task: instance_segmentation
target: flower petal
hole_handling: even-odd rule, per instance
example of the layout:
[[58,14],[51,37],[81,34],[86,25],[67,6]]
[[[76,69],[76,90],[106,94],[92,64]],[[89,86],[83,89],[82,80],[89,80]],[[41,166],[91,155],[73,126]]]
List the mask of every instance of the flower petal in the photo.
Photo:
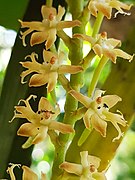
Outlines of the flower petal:
[[51,104],[47,99],[48,98],[42,97],[41,96],[38,107],[38,111],[45,110],[52,111],[53,109],[52,105]]
[[48,35],[47,29],[45,32],[36,32],[32,34],[30,41],[30,45],[33,46],[37,44],[43,43],[46,39],[47,41]]
[[103,53],[102,48],[99,44],[95,44],[93,47],[94,53],[98,55],[100,58]]
[[115,95],[106,95],[102,97],[102,102],[104,105],[104,103],[108,106],[109,110],[111,108],[120,101],[122,101],[122,100],[119,96]]
[[60,21],[62,18],[65,12],[65,8],[60,6],[59,4],[58,9],[58,14],[56,16],[57,21]]
[[126,125],[126,120],[125,122],[124,118],[122,114],[118,114],[106,111],[103,111],[103,113],[106,117],[105,121],[106,119],[106,121],[115,122],[119,124],[120,124],[125,127]]
[[30,78],[29,85],[30,87],[34,86],[32,87],[36,87],[44,85],[47,83],[48,83],[48,75],[46,74],[47,75],[39,74],[35,74],[31,76],[33,77]]
[[101,159],[95,156],[88,155],[88,160],[89,164],[90,164],[94,165],[97,170],[100,165]]
[[59,74],[70,73],[71,74],[75,74],[80,72],[84,69],[80,66],[68,65],[61,65],[60,67],[59,65],[58,72]]
[[80,26],[81,24],[82,23],[78,20],[74,20],[72,21],[61,21],[57,23],[56,28],[57,30],[61,30],[65,28],[72,28],[70,27]]
[[88,151],[84,151],[80,152],[81,159],[81,163],[83,167],[84,168],[88,166],[89,165],[88,162]]
[[96,89],[92,98],[93,100],[97,100],[97,98],[101,97],[105,92],[105,91],[98,89]]
[[50,14],[54,16],[56,16],[56,9],[52,7],[47,7],[46,5],[42,5],[41,12],[43,19],[49,19]]
[[89,9],[91,14],[96,17],[97,17],[97,9],[95,3],[91,2],[93,1],[91,0],[88,5],[88,9]]
[[97,114],[95,114],[91,116],[91,123],[94,129],[100,133],[103,137],[106,137],[106,133],[107,123],[100,118],[99,117]]
[[112,8],[106,3],[97,3],[97,7],[98,11],[103,13],[104,17],[105,15],[109,20],[111,18],[112,10]]
[[85,126],[85,127],[89,129],[91,127],[91,123],[90,119],[91,117],[94,113],[94,112],[90,107],[86,112],[83,118]]
[[103,51],[104,56],[108,57],[113,63],[116,63],[117,54],[115,53],[115,49],[112,49],[108,47],[109,48],[104,48],[102,49]]
[[50,51],[43,50],[43,54],[44,62],[49,63],[52,57],[55,57],[57,60],[58,58],[57,54],[54,53]]
[[113,38],[110,38],[106,40],[106,44],[110,45],[114,47],[119,46],[121,46],[121,41]]
[[58,74],[57,72],[52,72],[48,74],[50,75],[49,76],[47,88],[47,93],[49,93],[54,89],[56,84],[57,84]]
[[113,51],[115,52],[117,56],[122,58],[125,59],[129,60],[129,62],[131,62],[134,56],[135,55],[131,55],[125,52],[120,49],[114,49]]
[[56,40],[56,32],[57,32],[55,28],[51,29],[49,29],[48,33],[48,37],[46,42],[45,45],[47,51],[50,47],[51,49],[51,47],[54,43]]
[[53,130],[57,130],[62,133],[64,134],[69,133],[73,133],[74,131],[74,130],[71,125],[62,123],[55,121],[51,121],[49,125],[48,124],[48,128]]
[[77,100],[82,103],[85,107],[89,108],[91,100],[89,97],[85,96],[82,94],[74,90],[70,90],[69,93],[70,94]]
[[20,20],[19,21],[21,24],[22,28],[30,28],[31,31],[35,30],[39,31],[43,31],[44,30],[44,26],[43,26],[42,22],[35,21],[29,22],[24,22]]
[[113,139],[113,141],[117,140],[121,138],[122,135],[123,137],[123,132],[122,134],[120,127],[117,125],[120,124],[124,127],[126,126],[126,122],[123,117],[123,115],[119,114],[112,113],[107,111],[103,111],[103,112],[106,117],[105,121],[106,119],[106,121],[110,121],[114,126],[118,132],[118,136],[117,137]]
[[24,123],[26,124],[22,124],[18,130],[17,133],[17,135],[22,136],[26,136],[27,137],[36,135],[39,131],[38,130],[38,126],[35,125],[31,123]]
[[73,38],[78,38],[89,42],[90,43],[92,44],[90,45],[94,45],[96,41],[93,37],[83,34],[79,34],[77,33],[73,35]]
[[69,173],[71,173],[75,174],[79,176],[81,176],[83,172],[83,168],[82,165],[73,163],[65,162],[64,162],[59,166],[62,170],[63,169]]
[[37,174],[34,173],[30,168],[26,166],[22,166],[23,171],[22,180],[38,180],[38,178]]

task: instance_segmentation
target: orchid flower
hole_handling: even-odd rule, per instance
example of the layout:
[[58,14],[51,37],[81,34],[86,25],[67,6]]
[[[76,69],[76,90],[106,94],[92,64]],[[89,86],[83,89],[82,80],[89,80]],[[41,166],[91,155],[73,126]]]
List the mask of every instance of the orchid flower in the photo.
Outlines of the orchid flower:
[[105,32],[100,33],[102,34],[98,34],[96,38],[94,38],[90,36],[82,34],[76,34],[72,37],[77,38],[90,42],[88,43],[90,43],[93,50],[95,54],[97,54],[100,58],[103,55],[107,57],[114,63],[116,63],[117,56],[118,57],[120,57],[126,59],[130,61],[133,59],[133,56],[132,56],[125,52],[120,49],[116,48],[117,46],[121,46],[121,41],[113,38],[107,38],[107,33]]
[[117,0],[90,0],[88,7],[88,10],[89,8],[91,14],[96,17],[97,17],[98,12],[100,12],[109,19],[111,18],[112,14],[112,9],[114,8],[118,11],[115,15],[115,18],[118,13],[126,15],[128,15],[130,14],[125,12],[121,9],[129,10],[130,10],[130,9],[132,5],[128,5],[124,3]]
[[[22,167],[23,171],[22,180],[27,180],[25,179],[30,180],[38,180],[38,178],[37,174],[36,174],[28,167],[23,165]],[[11,180],[16,180],[16,178],[13,171],[15,167],[21,168],[20,167],[22,166],[20,164],[16,164],[10,163],[11,166],[9,168],[8,166],[7,173],[9,173]],[[47,175],[41,172],[41,180],[47,180],[46,176]]]
[[44,61],[43,64],[38,63],[36,60],[37,57],[38,59],[38,55],[36,53],[32,53],[32,54],[26,57],[26,58],[29,57],[31,58],[31,61],[21,62],[22,66],[28,69],[28,70],[22,72],[21,75],[21,82],[24,83],[24,78],[29,74],[34,72],[36,74],[33,74],[29,81],[29,85],[31,88],[31,86],[35,87],[45,85],[47,82],[47,91],[48,93],[52,91],[54,89],[57,82],[58,76],[60,74],[68,73],[73,74],[75,74],[82,71],[83,70],[81,66],[69,65],[63,65],[62,62],[64,54],[61,52],[58,54],[48,51],[44,50],[43,53],[43,57]]
[[84,123],[86,128],[88,129],[92,127],[93,128],[97,131],[104,137],[106,137],[107,122],[110,121],[114,126],[118,132],[118,136],[113,139],[113,141],[120,139],[121,136],[123,136],[123,132],[122,134],[120,127],[117,125],[119,124],[125,127],[126,126],[126,122],[124,119],[123,115],[120,113],[115,113],[109,112],[110,107],[111,108],[120,101],[122,100],[119,96],[115,95],[106,95],[102,97],[102,94],[104,94],[104,91],[100,90],[96,90],[94,95],[92,99],[74,90],[72,90],[68,92],[76,99],[84,105],[87,109],[87,110],[83,118]]
[[[43,18],[42,22],[35,21],[29,22],[24,22],[20,20],[18,21],[21,23],[21,27],[24,28],[28,28],[26,31],[22,32],[21,33],[22,37],[23,45],[26,46],[25,39],[26,36],[32,32],[33,33],[30,40],[30,45],[33,46],[33,45],[42,43],[45,41],[46,41],[45,46],[47,50],[52,46],[56,39],[56,37],[57,31],[61,30],[65,28],[76,27],[74,26],[79,26],[81,25],[80,21],[76,20],[72,21],[61,21],[62,18],[65,12],[65,10],[63,7],[59,6],[58,9],[58,13],[57,13],[55,8],[51,7],[46,7],[48,6],[43,5],[41,9],[41,13]],[[37,31],[35,32],[32,31]]]
[[61,123],[56,121],[56,119],[60,112],[59,106],[57,105],[55,109],[45,97],[41,97],[41,98],[38,105],[38,111],[36,112],[33,111],[29,103],[30,99],[33,98],[35,99],[36,97],[35,95],[31,95],[25,100],[20,99],[19,103],[23,101],[24,105],[21,105],[15,106],[15,113],[13,118],[11,121],[15,118],[24,118],[28,120],[28,122],[21,125],[21,126],[17,132],[18,135],[21,136],[29,137],[28,139],[22,147],[25,148],[26,148],[32,145],[32,144],[36,144],[42,141],[46,138],[48,130],[51,130],[58,131],[64,134],[74,132],[74,130],[71,126],[71,125]]
[[66,172],[74,174],[80,177],[80,180],[106,180],[105,174],[104,173],[106,172],[102,171],[104,172],[98,172],[98,168],[100,164],[101,159],[95,156],[88,155],[88,151],[82,151],[81,153],[80,151],[81,160],[81,164],[77,164],[68,162],[63,162],[60,166],[60,168],[66,171]]

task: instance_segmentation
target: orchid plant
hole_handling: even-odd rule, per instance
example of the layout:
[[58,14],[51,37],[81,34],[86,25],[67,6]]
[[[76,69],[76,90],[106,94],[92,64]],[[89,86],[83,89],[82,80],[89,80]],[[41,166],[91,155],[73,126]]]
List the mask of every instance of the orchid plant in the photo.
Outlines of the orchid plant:
[[[60,5],[57,8],[53,7],[53,0],[47,0],[45,4],[41,7],[42,22],[36,21],[26,22],[19,20],[22,30],[19,34],[23,44],[27,49],[27,44],[38,47],[39,44],[44,43],[44,48],[41,53],[42,55],[42,63],[39,62],[39,58],[37,52],[33,52],[25,57],[20,63],[24,69],[20,75],[22,84],[28,83],[29,87],[33,87],[46,86],[47,94],[41,97],[38,103],[37,111],[34,111],[30,102],[36,100],[37,96],[32,94],[25,99],[21,99],[15,107],[14,115],[10,122],[17,118],[28,120],[18,128],[17,135],[27,137],[27,141],[22,146],[22,148],[28,148],[43,141],[49,137],[55,149],[55,154],[50,180],[64,179],[92,180],[103,180],[107,179],[105,174],[109,167],[111,158],[104,161],[102,154],[104,154],[104,149],[100,149],[100,153],[95,153],[92,143],[89,145],[88,137],[93,139],[96,143],[96,137],[101,136],[103,144],[107,137],[109,121],[111,123],[111,127],[116,129],[112,139],[107,144],[116,143],[123,138],[124,132],[128,124],[123,115],[118,109],[116,113],[111,112],[111,108],[123,100],[117,95],[108,95],[107,89],[99,89],[97,85],[101,73],[109,59],[115,64],[118,56],[131,62],[134,56],[120,49],[121,41],[117,39],[107,37],[107,32],[99,32],[104,16],[109,20],[112,16],[112,10],[116,9],[115,17],[120,13],[128,16],[130,13],[124,10],[130,10],[131,6],[117,0],[87,0],[84,6],[83,0],[78,1],[66,0],[67,5],[72,16],[72,21],[63,20],[66,13],[65,8]],[[93,76],[89,84],[87,92],[83,93],[82,89],[84,85],[84,79],[86,70],[91,67],[91,61],[96,59],[97,55],[100,60],[97,66],[94,70]],[[64,116],[60,123],[59,116],[61,112],[60,106],[57,102],[57,91],[54,90],[61,85],[65,91],[65,95]],[[22,180],[28,179],[37,180],[38,176],[28,167],[24,165],[22,167],[23,171]],[[68,58],[67,63],[65,54],[55,45],[57,38],[64,42],[68,50]],[[20,168],[21,165],[11,163],[7,170],[12,180],[16,179],[15,175],[13,171],[16,166]],[[89,24],[92,16],[96,18],[93,26],[91,26],[91,34],[86,34],[85,29],[88,22]],[[83,41],[88,41],[91,47],[86,56],[83,56]],[[71,144],[74,144],[74,148],[72,151],[75,157],[72,160],[68,158],[69,149],[71,149]],[[72,28],[72,38],[63,30],[66,28]],[[44,180],[48,179],[47,175],[41,171],[41,179]],[[76,124],[81,121],[83,126],[76,130]],[[74,139],[79,136],[78,142],[74,143]],[[25,40],[30,34],[30,42]],[[66,75],[70,73],[70,78]],[[89,146],[83,146],[84,143]],[[118,135],[114,136],[117,131]],[[94,136],[90,136],[94,132]]]

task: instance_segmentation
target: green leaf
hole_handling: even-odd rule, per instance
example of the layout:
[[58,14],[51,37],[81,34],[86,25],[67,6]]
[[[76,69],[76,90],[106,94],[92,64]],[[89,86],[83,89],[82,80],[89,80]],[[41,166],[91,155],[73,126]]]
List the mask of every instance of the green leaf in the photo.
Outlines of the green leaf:
[[13,29],[17,31],[20,25],[19,24],[17,20],[20,19],[22,19],[25,11],[27,7],[29,0],[12,0],[8,1],[2,0],[0,2],[0,25],[10,29]]

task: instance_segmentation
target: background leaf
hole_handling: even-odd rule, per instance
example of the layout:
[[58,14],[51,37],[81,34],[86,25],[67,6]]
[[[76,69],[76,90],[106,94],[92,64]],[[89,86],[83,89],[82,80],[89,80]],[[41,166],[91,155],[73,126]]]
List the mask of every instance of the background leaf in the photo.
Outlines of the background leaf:
[[7,28],[16,30],[17,31],[20,25],[17,20],[20,19],[22,19],[25,11],[27,7],[29,0],[18,0],[20,1],[16,0],[8,1],[8,2],[4,0],[1,0],[0,3],[0,25],[1,25]]

